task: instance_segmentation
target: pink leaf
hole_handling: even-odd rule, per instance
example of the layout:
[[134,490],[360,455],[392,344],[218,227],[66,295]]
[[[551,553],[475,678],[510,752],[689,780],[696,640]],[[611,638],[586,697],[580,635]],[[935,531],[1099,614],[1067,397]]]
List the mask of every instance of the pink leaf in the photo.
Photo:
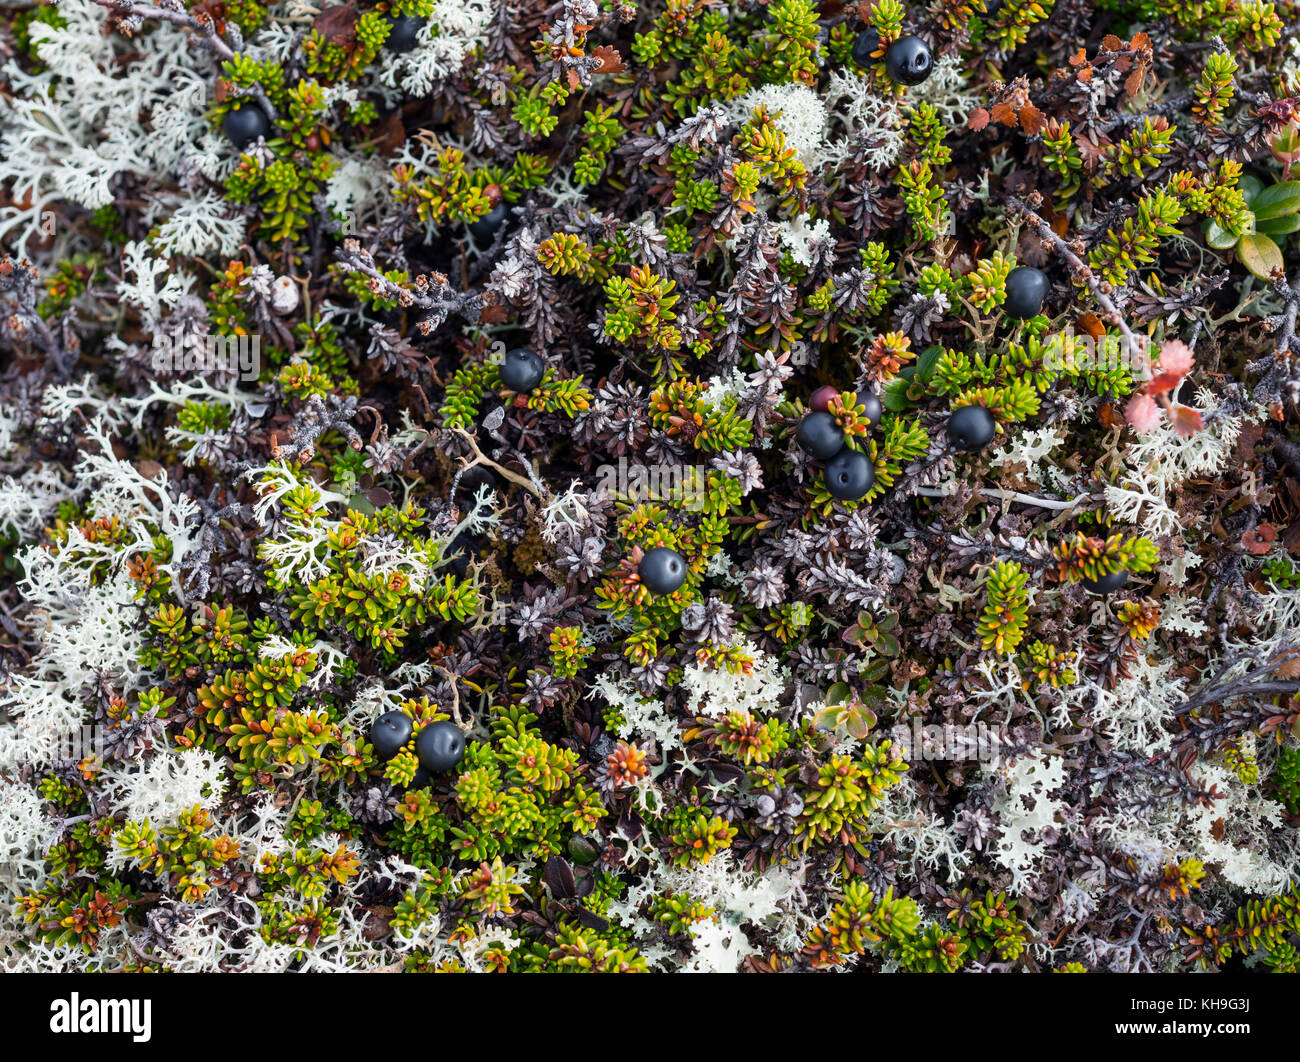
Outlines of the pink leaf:
[[1131,398],[1126,407],[1125,416],[1134,429],[1140,433],[1147,433],[1155,430],[1161,422],[1161,412],[1160,408],[1152,397],[1142,393],[1138,393]]
[[1175,339],[1164,343],[1159,356],[1159,366],[1162,373],[1173,375],[1181,378],[1189,373],[1194,363],[1194,354],[1188,346],[1183,341]]

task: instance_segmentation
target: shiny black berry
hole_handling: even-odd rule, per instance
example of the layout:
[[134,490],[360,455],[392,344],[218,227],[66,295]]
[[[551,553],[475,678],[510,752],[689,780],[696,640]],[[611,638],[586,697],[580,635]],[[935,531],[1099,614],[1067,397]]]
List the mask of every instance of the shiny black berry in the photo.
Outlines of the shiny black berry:
[[425,20],[415,16],[399,16],[387,15],[387,20],[391,28],[384,45],[387,50],[396,53],[403,53],[411,51],[417,45],[417,35]]
[[412,718],[400,711],[390,711],[377,718],[371,727],[370,740],[377,756],[384,760],[390,759],[397,754],[409,739],[413,729]]
[[829,412],[813,412],[806,415],[801,421],[796,432],[796,444],[814,459],[823,460],[832,457],[839,452],[844,443],[844,433],[835,419]]
[[1081,579],[1083,587],[1094,594],[1105,595],[1111,593],[1121,588],[1128,582],[1129,572],[1125,570],[1121,570],[1097,579]]
[[919,84],[929,77],[933,66],[931,51],[924,41],[912,34],[901,38],[890,45],[885,54],[886,71],[891,79],[897,83],[911,86]]
[[498,204],[487,213],[469,225],[469,230],[476,240],[483,241],[491,239],[507,218],[507,208],[504,202]]
[[855,62],[860,66],[866,67],[874,61],[872,55],[878,49],[880,40],[878,31],[874,28],[867,28],[857,34],[852,49],[852,56]]
[[1039,313],[1050,288],[1048,279],[1042,271],[1032,267],[1020,266],[1010,272],[1005,283],[1006,297],[1004,309],[1011,316],[1022,319],[1031,318]]
[[869,458],[861,452],[845,447],[827,463],[823,475],[823,481],[831,496],[841,500],[859,500],[873,487],[875,479],[874,468]]
[[949,418],[947,429],[949,442],[953,449],[970,452],[980,450],[992,440],[996,432],[996,423],[991,413],[985,407],[978,405],[969,405],[958,409]]
[[426,725],[416,738],[416,753],[421,766],[431,772],[443,772],[451,769],[459,763],[464,753],[465,747],[464,735],[460,728],[448,721],[436,721]]
[[222,126],[223,132],[237,149],[242,150],[270,132],[270,124],[265,114],[259,106],[254,103],[246,103],[226,113]]
[[518,393],[529,393],[542,381],[546,368],[544,359],[529,348],[514,348],[506,353],[500,369],[500,378],[503,386]]
[[669,547],[655,547],[646,552],[638,566],[638,573],[641,581],[654,595],[665,595],[673,593],[683,585],[687,575],[687,565],[681,554]]
[[883,414],[883,409],[880,399],[875,392],[868,390],[857,394],[858,402],[865,407],[865,417],[869,425],[873,427],[879,424]]

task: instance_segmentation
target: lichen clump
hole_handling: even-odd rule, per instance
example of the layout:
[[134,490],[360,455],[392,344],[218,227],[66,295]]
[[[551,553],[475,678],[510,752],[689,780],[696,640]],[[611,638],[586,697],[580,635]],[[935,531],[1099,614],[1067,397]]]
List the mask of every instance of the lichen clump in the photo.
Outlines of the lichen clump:
[[[1300,298],[1300,13],[1292,0],[934,0],[827,0],[388,0],[347,2],[59,0],[0,14],[0,967],[9,970],[789,971],[1182,970],[1238,964],[1300,968],[1300,367],[1294,355]],[[437,732],[455,751],[432,763],[419,736]]]

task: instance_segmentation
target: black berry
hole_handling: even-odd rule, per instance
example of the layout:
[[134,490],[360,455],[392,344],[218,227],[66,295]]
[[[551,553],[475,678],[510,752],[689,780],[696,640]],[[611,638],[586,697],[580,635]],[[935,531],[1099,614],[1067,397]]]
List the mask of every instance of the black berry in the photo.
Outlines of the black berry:
[[441,772],[449,770],[457,765],[463,756],[465,747],[464,734],[456,725],[448,721],[438,721],[427,724],[416,737],[416,753],[421,766],[431,772]]
[[418,32],[425,21],[417,16],[399,16],[387,15],[387,20],[391,28],[385,43],[385,49],[395,53],[403,53],[411,51],[416,45]]
[[412,719],[401,711],[390,711],[377,718],[372,726],[370,736],[371,742],[377,756],[384,760],[390,759],[397,754],[409,739],[413,729]]
[[687,576],[687,566],[683,557],[676,551],[667,547],[655,547],[646,552],[638,566],[638,572],[641,582],[653,593],[657,595],[671,594],[681,587]]
[[545,372],[545,360],[535,352],[527,348],[515,348],[506,353],[500,369],[501,382],[507,388],[518,393],[527,393],[532,391],[542,379]]
[[1082,579],[1082,584],[1087,590],[1095,594],[1104,595],[1111,593],[1121,588],[1128,582],[1129,572],[1125,570],[1121,570],[1097,579]]
[[801,421],[796,432],[796,441],[800,448],[815,459],[824,460],[832,457],[839,452],[844,443],[843,431],[833,416],[827,412],[813,412],[805,416]]
[[873,62],[872,54],[878,49],[880,40],[878,31],[874,28],[867,28],[857,34],[852,49],[852,57],[859,66],[867,66]]
[[861,452],[845,447],[827,463],[823,475],[824,484],[831,495],[839,500],[859,500],[873,487],[875,479],[874,468],[869,458]]
[[929,77],[933,65],[932,56],[928,45],[917,36],[909,35],[901,38],[890,45],[885,54],[886,71],[893,81],[910,86],[919,84]]
[[473,498],[483,485],[495,490],[496,482],[494,475],[485,465],[475,465],[466,470],[460,477],[458,484],[459,489],[466,492]]
[[503,202],[498,204],[487,213],[469,225],[469,231],[478,240],[489,240],[507,219],[507,207]]
[[978,405],[969,405],[958,409],[950,416],[947,427],[947,433],[949,442],[953,449],[970,452],[982,449],[992,440],[996,432],[996,423],[992,415],[985,407]]
[[1022,319],[1031,318],[1039,313],[1050,288],[1048,279],[1042,271],[1032,267],[1020,266],[1010,272],[1005,283],[1006,297],[1004,309],[1011,316]]
[[869,425],[873,427],[879,424],[883,414],[883,409],[880,399],[875,392],[868,390],[859,393],[857,397],[859,403],[865,407],[865,417]]
[[255,103],[247,103],[228,112],[223,120],[222,128],[225,135],[237,149],[242,150],[270,132],[270,124],[264,112]]

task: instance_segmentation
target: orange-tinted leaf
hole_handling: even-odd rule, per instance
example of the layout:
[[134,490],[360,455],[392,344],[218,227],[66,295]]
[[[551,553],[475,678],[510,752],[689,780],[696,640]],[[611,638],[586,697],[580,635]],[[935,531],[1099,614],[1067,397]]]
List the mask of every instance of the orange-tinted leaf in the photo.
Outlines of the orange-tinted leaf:
[[1165,373],[1159,373],[1145,385],[1145,390],[1149,395],[1156,396],[1163,394],[1172,390],[1179,384],[1183,377],[1181,374]]
[[593,73],[606,74],[620,73],[626,68],[621,55],[617,50],[607,45],[600,45],[593,50],[593,56],[601,60],[601,65]]
[[1243,546],[1253,555],[1260,556],[1268,553],[1277,539],[1276,529],[1270,524],[1262,523],[1255,528],[1244,533],[1241,540]]
[[989,112],[985,109],[981,107],[975,109],[970,115],[968,119],[968,127],[974,131],[980,131],[987,127],[990,120]]
[[1028,135],[1036,135],[1041,132],[1046,123],[1045,116],[1033,103],[1027,103],[1020,110],[1019,115],[1021,126]]
[[1203,420],[1200,412],[1189,407],[1174,404],[1168,411],[1172,425],[1177,433],[1183,437],[1189,437],[1195,434],[1203,428]]
[[1003,125],[1015,128],[1019,122],[1018,112],[1010,103],[1000,102],[992,108],[991,115],[994,120]]
[[1078,327],[1095,340],[1101,339],[1105,334],[1105,326],[1098,316],[1090,312],[1086,312],[1077,319]]

